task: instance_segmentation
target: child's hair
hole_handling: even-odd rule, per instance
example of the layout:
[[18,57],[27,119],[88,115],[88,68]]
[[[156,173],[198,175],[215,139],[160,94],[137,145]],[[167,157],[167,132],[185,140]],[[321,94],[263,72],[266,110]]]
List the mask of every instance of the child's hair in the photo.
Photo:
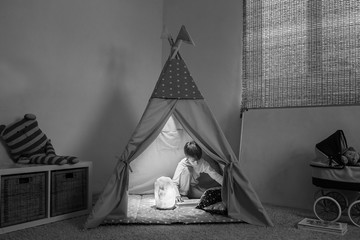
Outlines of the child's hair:
[[195,141],[189,141],[191,142],[187,142],[184,147],[184,151],[185,155],[195,158],[197,160],[201,159],[202,155],[202,150],[199,146]]

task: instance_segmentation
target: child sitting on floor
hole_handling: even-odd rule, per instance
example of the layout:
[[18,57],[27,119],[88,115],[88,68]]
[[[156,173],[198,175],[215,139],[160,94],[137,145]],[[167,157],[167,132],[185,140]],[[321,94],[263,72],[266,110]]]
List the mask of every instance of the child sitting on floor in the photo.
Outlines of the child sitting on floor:
[[200,177],[200,173],[206,173],[213,179],[221,185],[222,185],[223,177],[211,167],[209,163],[202,158],[202,150],[199,146],[195,141],[191,141],[186,143],[184,147],[184,152],[186,157],[179,162],[175,171],[174,175],[172,179],[177,187],[178,193],[176,199],[181,202],[183,197],[187,196],[189,198],[200,198],[206,189],[201,188],[198,183],[198,178]]

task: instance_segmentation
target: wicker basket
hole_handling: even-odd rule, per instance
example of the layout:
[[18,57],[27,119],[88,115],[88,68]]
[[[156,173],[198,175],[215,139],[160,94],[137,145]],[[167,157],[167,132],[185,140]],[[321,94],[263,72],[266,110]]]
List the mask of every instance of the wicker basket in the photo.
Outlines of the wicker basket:
[[1,200],[0,223],[0,227],[4,227],[22,223],[40,219],[47,217],[47,172],[39,172],[37,173],[6,175],[1,176]]
[[73,212],[82,210],[87,209],[88,189],[88,168],[79,168],[76,169],[52,171],[51,192],[51,205],[50,210],[51,217]]

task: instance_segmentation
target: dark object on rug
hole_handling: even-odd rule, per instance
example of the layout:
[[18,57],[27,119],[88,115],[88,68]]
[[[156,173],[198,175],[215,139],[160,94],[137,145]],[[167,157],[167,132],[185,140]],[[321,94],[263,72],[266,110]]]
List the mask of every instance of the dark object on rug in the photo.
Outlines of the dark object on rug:
[[200,199],[199,203],[196,207],[197,209],[201,209],[208,212],[218,214],[226,215],[227,213],[225,205],[222,201],[221,192],[221,187],[215,187],[217,188],[212,188],[205,191]]

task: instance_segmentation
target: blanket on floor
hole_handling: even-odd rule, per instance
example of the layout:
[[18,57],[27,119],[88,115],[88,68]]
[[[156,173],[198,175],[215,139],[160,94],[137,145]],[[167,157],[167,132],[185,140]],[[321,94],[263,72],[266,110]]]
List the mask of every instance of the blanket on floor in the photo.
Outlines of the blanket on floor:
[[129,195],[128,200],[128,215],[125,219],[115,215],[110,215],[104,220],[103,224],[188,224],[211,223],[218,223],[241,222],[241,221],[222,215],[218,214],[212,214],[203,210],[195,208],[196,204],[186,204],[179,206],[172,210],[160,210],[155,207],[155,200],[154,195],[148,194],[150,195]]

